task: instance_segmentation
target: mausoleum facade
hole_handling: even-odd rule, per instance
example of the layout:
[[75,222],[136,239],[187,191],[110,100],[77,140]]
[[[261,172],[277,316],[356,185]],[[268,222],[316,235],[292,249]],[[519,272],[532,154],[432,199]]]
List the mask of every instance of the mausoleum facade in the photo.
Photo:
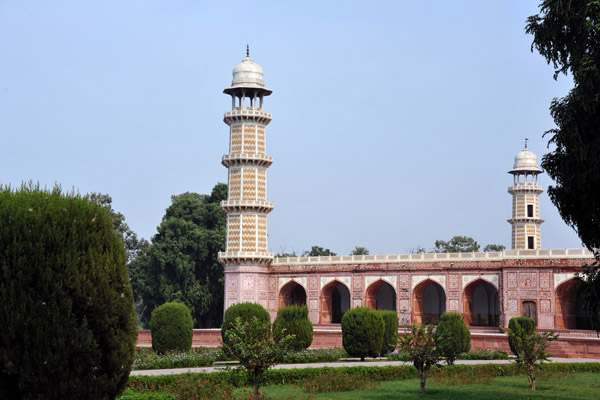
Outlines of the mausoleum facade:
[[513,184],[507,191],[512,195],[511,236],[512,250],[481,253],[435,253],[353,256],[276,258],[267,249],[267,216],[274,206],[267,198],[267,171],[274,159],[266,153],[266,128],[272,117],[264,108],[264,99],[272,93],[264,84],[262,68],[248,56],[234,68],[232,85],[223,91],[232,97],[232,109],[225,113],[224,121],[230,128],[229,153],[223,156],[222,163],[228,170],[228,199],[220,204],[227,217],[226,250],[218,255],[225,272],[225,308],[240,302],[253,302],[263,305],[274,318],[279,308],[291,304],[306,304],[313,324],[322,326],[339,324],[345,311],[352,307],[363,306],[397,311],[401,324],[416,323],[436,323],[441,313],[448,311],[460,312],[469,326],[498,331],[498,327],[506,327],[511,317],[526,315],[536,319],[539,328],[554,329],[587,329],[580,298],[575,291],[574,278],[584,265],[593,262],[592,254],[584,249],[542,249],[539,198],[544,189],[538,185],[538,176],[542,171],[537,164],[537,157],[526,147],[516,155],[512,170]]

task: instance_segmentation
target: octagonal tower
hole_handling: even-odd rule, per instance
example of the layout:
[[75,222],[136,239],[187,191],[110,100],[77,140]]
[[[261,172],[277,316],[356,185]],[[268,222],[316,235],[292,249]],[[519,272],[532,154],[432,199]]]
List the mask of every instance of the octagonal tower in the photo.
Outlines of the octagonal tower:
[[527,139],[525,139],[525,148],[515,156],[513,169],[507,172],[513,175],[513,186],[508,188],[508,192],[513,196],[512,207],[512,217],[508,221],[512,226],[512,249],[537,249],[541,248],[541,237],[540,226],[544,221],[540,219],[539,202],[539,196],[543,191],[543,187],[538,185],[538,175],[543,172],[537,165],[537,156],[532,152],[527,149]]
[[264,84],[262,68],[251,59],[247,48],[246,58],[232,70],[233,78],[231,86],[222,91],[232,97],[232,109],[224,114],[224,121],[230,128],[229,154],[223,156],[222,163],[228,170],[228,199],[221,202],[221,209],[227,214],[226,251],[219,253],[219,261],[224,265],[225,277],[225,308],[240,302],[255,302],[267,307],[266,295],[268,266],[273,259],[273,253],[267,252],[267,215],[273,208],[273,204],[266,199],[267,178],[266,171],[273,161],[272,157],[266,155],[266,127],[272,119],[271,114],[264,111],[263,106],[264,98],[272,93]]

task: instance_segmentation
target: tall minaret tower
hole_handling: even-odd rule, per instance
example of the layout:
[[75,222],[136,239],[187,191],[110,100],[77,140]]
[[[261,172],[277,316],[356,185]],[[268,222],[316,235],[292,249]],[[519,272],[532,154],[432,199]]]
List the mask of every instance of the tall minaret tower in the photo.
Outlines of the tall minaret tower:
[[273,203],[266,200],[267,178],[266,171],[273,161],[272,157],[266,155],[265,129],[273,117],[263,110],[263,98],[273,92],[264,86],[262,68],[251,59],[247,48],[246,58],[232,70],[233,78],[231,86],[223,90],[232,97],[232,109],[224,114],[224,121],[230,128],[229,154],[223,156],[222,163],[228,170],[228,199],[221,202],[221,208],[227,216],[226,251],[219,253],[219,261],[224,265],[225,275],[225,308],[240,302],[257,302],[267,308],[267,278],[268,266],[273,258],[273,253],[267,252],[267,215],[273,208]]
[[543,192],[543,188],[538,185],[538,175],[543,172],[537,165],[537,158],[535,154],[527,149],[527,139],[525,139],[525,148],[515,156],[513,169],[507,172],[513,175],[513,186],[508,188],[508,192],[513,196],[512,209],[512,218],[508,221],[512,226],[512,249],[537,249],[541,248],[541,239],[540,226],[544,221],[540,219],[539,204],[539,195]]

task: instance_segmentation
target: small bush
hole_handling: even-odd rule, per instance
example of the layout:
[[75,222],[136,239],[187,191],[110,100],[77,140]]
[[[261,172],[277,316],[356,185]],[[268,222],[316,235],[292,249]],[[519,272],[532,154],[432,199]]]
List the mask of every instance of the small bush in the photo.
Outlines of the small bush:
[[164,354],[169,351],[178,351],[185,352],[191,349],[193,334],[193,322],[190,311],[187,306],[181,303],[166,303],[152,311],[150,324],[152,339],[152,347],[154,351],[160,354]]
[[292,349],[296,351],[307,349],[313,341],[313,327],[308,317],[308,309],[306,305],[291,305],[289,306],[280,308],[273,325],[274,339],[277,341],[281,340],[283,331],[283,335],[294,335],[295,337],[291,343]]
[[223,322],[221,329],[221,335],[224,344],[226,341],[225,336],[225,332],[234,326],[236,318],[240,317],[243,322],[248,322],[253,316],[270,324],[270,316],[265,308],[258,304],[247,302],[245,303],[241,303],[230,306],[225,312]]
[[456,359],[465,360],[506,360],[510,358],[507,352],[501,350],[483,349],[475,349],[469,352],[460,354]]
[[389,353],[394,351],[396,347],[398,339],[398,323],[399,321],[397,313],[394,311],[383,311],[378,311],[384,322],[384,332],[381,351],[380,355],[383,356],[387,355]]
[[374,357],[379,356],[382,346],[384,333],[385,329],[383,320],[379,314],[373,309],[366,307],[359,307],[348,310],[341,319],[343,346],[350,356],[359,357],[364,361],[365,356]]
[[459,354],[464,353],[469,351],[471,347],[471,335],[468,327],[459,313],[451,312],[446,312],[441,315],[437,328],[436,337],[441,354],[445,357],[448,364],[452,365]]
[[350,374],[340,371],[335,371],[331,370],[320,374],[315,377],[304,381],[298,386],[304,391],[310,393],[320,393],[341,392],[357,390],[364,390],[372,388],[377,385],[371,378],[362,374]]
[[[508,330],[516,331],[516,325],[518,325],[527,333],[531,333],[535,331],[536,327],[536,323],[530,318],[522,316],[523,317],[514,317],[509,320],[509,325]],[[508,340],[511,351],[516,355],[517,351],[515,344],[515,341],[509,336]]]

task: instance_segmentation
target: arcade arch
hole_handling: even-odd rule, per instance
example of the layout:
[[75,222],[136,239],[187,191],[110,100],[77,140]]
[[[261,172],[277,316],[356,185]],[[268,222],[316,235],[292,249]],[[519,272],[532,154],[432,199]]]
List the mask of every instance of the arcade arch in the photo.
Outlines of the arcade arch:
[[574,279],[572,279],[559,285],[556,291],[556,301],[555,324],[555,328],[560,329],[591,329],[591,325],[589,319],[586,315],[584,309],[583,294],[581,290],[578,286],[578,282]]
[[389,310],[396,311],[396,293],[393,287],[388,283],[382,280],[378,280],[369,286],[366,291],[365,301],[365,305],[371,308],[379,310]]
[[495,286],[488,282],[482,279],[477,279],[465,287],[463,294],[463,317],[466,324],[472,326],[499,326],[499,299],[498,292]]
[[336,280],[334,280],[328,284],[322,289],[320,297],[320,310],[319,323],[332,323],[339,324],[344,314],[350,307],[350,293],[346,285]]
[[294,281],[291,281],[286,284],[280,289],[279,298],[279,308],[295,304],[302,305],[306,305],[306,292],[303,286],[298,283]]
[[413,291],[413,321],[418,324],[422,323],[427,324],[438,324],[440,317],[440,315],[446,311],[446,297],[443,287],[429,278],[415,287]]

